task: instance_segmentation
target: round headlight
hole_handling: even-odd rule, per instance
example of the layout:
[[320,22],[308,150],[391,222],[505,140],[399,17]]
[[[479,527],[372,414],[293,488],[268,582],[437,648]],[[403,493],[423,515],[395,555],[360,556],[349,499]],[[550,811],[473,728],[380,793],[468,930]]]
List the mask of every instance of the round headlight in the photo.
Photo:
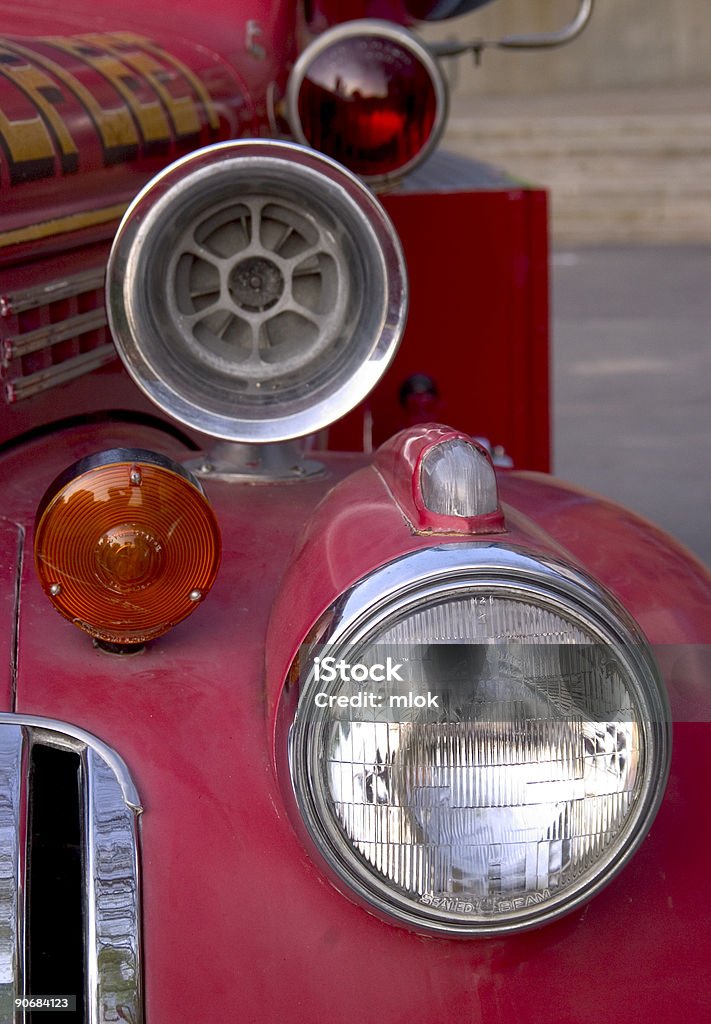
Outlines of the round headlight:
[[454,545],[412,554],[374,573],[337,603],[328,633],[302,660],[302,690],[290,737],[290,770],[297,803],[308,832],[336,878],[376,910],[410,926],[443,933],[482,934],[516,930],[549,921],[591,897],[627,861],[648,830],[660,801],[668,770],[671,737],[665,692],[645,642],[624,610],[588,578],[564,566],[498,547]]

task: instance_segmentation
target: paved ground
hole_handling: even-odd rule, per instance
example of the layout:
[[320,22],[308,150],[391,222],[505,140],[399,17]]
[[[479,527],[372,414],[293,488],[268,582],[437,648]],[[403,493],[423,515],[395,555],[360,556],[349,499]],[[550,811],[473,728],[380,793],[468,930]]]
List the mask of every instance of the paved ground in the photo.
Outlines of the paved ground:
[[552,258],[554,379],[554,469],[558,475],[616,499],[666,528],[711,566],[711,246],[556,248]]

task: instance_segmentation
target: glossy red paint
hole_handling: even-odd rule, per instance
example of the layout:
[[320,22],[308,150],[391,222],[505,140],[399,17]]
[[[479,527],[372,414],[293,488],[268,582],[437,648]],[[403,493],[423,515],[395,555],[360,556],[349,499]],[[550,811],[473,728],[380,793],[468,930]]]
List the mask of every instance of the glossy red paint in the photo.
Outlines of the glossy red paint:
[[547,208],[545,192],[533,189],[483,187],[464,190],[399,191],[382,198],[404,246],[410,280],[410,308],[405,338],[390,368],[364,404],[329,429],[329,445],[340,450],[360,450],[366,438],[374,448],[398,431],[421,419],[401,404],[401,386],[416,373],[431,376],[438,390],[437,406],[424,414],[504,447],[518,467],[546,471],[550,469]]
[[[689,687],[701,701],[702,718],[711,707],[711,686],[698,692],[700,661],[697,650],[711,643],[711,575],[693,556],[652,524],[612,503],[543,474],[503,470],[497,475],[505,528],[474,538],[481,543],[502,543],[580,567],[609,590],[635,618],[651,643],[667,651],[667,668],[678,667],[670,686],[674,712],[688,706]],[[369,572],[407,553],[434,544],[472,542],[471,536],[423,536],[406,520],[376,467],[378,454],[374,466],[362,468],[339,483],[316,508],[299,541],[274,606],[267,650],[269,709],[275,713],[281,686],[299,647],[316,622],[338,596]],[[412,462],[404,458],[400,467],[405,476],[403,489],[411,484]],[[377,523],[364,548],[363,523]],[[418,436],[414,430],[406,435],[405,446],[416,447]],[[423,428],[419,441],[427,438],[427,428]]]
[[[25,558],[21,603],[17,710],[65,719],[90,730],[122,752],[143,800],[142,835],[147,1021],[168,1024],[178,1019],[235,1019],[302,1024],[327,1016],[335,1020],[506,1020],[598,1023],[603,1003],[629,1019],[702,1020],[708,994],[699,984],[711,951],[711,925],[691,880],[703,876],[711,831],[703,813],[709,724],[678,724],[670,786],[653,831],[629,866],[590,905],[543,929],[508,938],[468,941],[424,938],[376,919],[326,884],[293,833],[265,739],[292,648],[339,591],[378,564],[431,542],[411,533],[377,475],[360,457],[325,454],[326,476],[301,483],[260,487],[207,483],[207,490],[223,529],[223,570],[209,599],[192,617],[138,656],[118,657],[100,652],[52,610]],[[711,599],[711,580],[680,550],[663,547],[656,531],[631,515],[613,518],[611,507],[546,478],[539,501],[572,516],[576,503],[586,509],[575,531],[579,548],[595,552],[597,575],[620,592],[623,577],[628,608],[642,619],[652,616],[647,575],[662,571],[707,607]],[[6,514],[31,529],[35,506],[49,479],[71,460],[107,444],[139,444],[181,459],[181,445],[159,432],[122,425],[70,430],[3,456],[0,471],[7,485]],[[528,520],[522,496],[535,481],[511,472],[501,479],[509,528],[506,542],[560,555],[561,548]],[[708,624],[700,613],[692,624],[670,628],[666,640],[708,641]],[[630,552],[632,535],[649,555],[644,573]],[[368,522],[379,523],[368,544],[363,543]]]
[[[538,931],[500,939],[450,940],[421,936],[377,919],[330,886],[299,840],[276,772],[289,719],[283,684],[299,646],[334,600],[371,570],[431,544],[472,543],[471,536],[423,536],[404,515],[420,454],[434,434],[417,428],[377,456],[323,452],[324,475],[292,483],[255,486],[207,480],[205,485],[223,532],[223,565],[214,590],[192,616],[140,654],[119,657],[101,651],[53,610],[40,588],[21,532],[31,539],[37,504],[56,473],[80,457],[114,445],[151,448],[179,460],[192,456],[179,431],[108,419],[54,430],[54,420],[117,408],[154,413],[114,361],[102,369],[0,409],[0,702],[3,708],[59,719],[92,731],[124,757],[141,795],[146,1020],[151,1024],[201,1020],[304,1024],[322,1020],[422,1024],[444,1021],[594,1024],[607,1017],[685,1023],[710,1017],[711,925],[701,885],[708,871],[707,758],[711,729],[711,578],[699,563],[656,528],[617,506],[543,475],[518,470],[498,473],[505,531],[477,535],[478,544],[508,544],[580,566],[607,587],[635,616],[657,649],[675,716],[675,749],[667,794],[651,832],[623,873],[586,907]],[[403,240],[412,280],[411,320],[402,350],[367,404],[331,430],[331,445],[361,449],[428,415],[505,446],[519,468],[548,468],[547,243],[543,192],[506,187],[400,190],[385,200]],[[307,12],[287,0],[210,0],[209,12],[189,0],[148,5],[142,0],[118,0],[105,11],[89,0],[73,0],[71,13],[46,0],[22,8],[0,1],[15,43],[37,58],[51,52],[75,81],[87,81],[100,106],[133,109],[139,123],[159,89],[131,50],[136,90],[131,98],[84,53],[47,41],[130,31],[161,49],[147,54],[161,65],[177,59],[202,83],[218,113],[218,133],[267,132],[297,48],[297,27]],[[18,205],[0,221],[4,298],[30,286],[41,299],[46,285],[102,267],[115,215],[151,173],[189,142],[169,116],[157,152],[144,134],[118,163],[105,166],[100,134],[75,90],[65,97],[78,142],[75,171],[66,137],[38,130],[41,176],[8,184],[19,154],[7,155],[8,193]],[[101,307],[99,284],[82,294],[35,304],[21,313],[0,302],[4,342]],[[432,5],[394,0],[320,1],[310,5],[313,29],[343,18],[377,15],[399,21]],[[108,341],[104,326],[17,358],[7,370],[41,374]],[[438,399],[401,407],[400,386],[415,372],[434,377]],[[11,121],[39,111],[11,75],[0,76]],[[213,132],[207,105],[198,110],[198,142]],[[105,218],[57,225],[54,221],[104,210]],[[163,101],[166,112],[189,94],[178,92]],[[192,89],[190,76],[177,75],[175,89]]]
[[[171,8],[174,24],[167,26],[160,10],[132,0],[113,3],[109,17],[85,0],[60,13],[45,0],[21,10],[0,3],[0,24],[12,33],[6,40],[9,74],[0,77],[0,103],[7,116],[6,167],[0,186],[13,199],[0,220],[0,264],[4,265],[1,297],[27,287],[36,288],[88,268],[101,269],[121,212],[152,174],[186,149],[225,137],[270,133],[296,47],[297,9],[287,2],[241,4],[238,11],[225,0],[214,0],[207,20],[185,0]],[[365,403],[330,430],[329,448],[354,451],[376,445],[423,416],[400,404],[400,387],[413,373],[428,373],[436,382],[440,397],[424,418],[435,417],[504,447],[518,466],[546,471],[549,467],[547,257],[546,198],[541,191],[508,187],[488,188],[399,190],[383,199],[403,241],[411,282],[411,312],[404,344],[385,378]],[[115,364],[101,367],[96,383],[83,378],[0,411],[0,442],[51,419],[100,409],[109,390],[113,407],[146,410],[146,403]],[[49,302],[22,313],[17,321],[0,301],[0,345],[18,330],[33,332],[103,304],[100,288],[61,309]],[[104,326],[89,334],[34,353],[2,373],[6,380],[52,370],[58,363],[109,343]],[[14,122],[30,115],[35,134],[13,150]],[[358,15],[388,13],[389,9],[355,4]],[[464,371],[455,352],[465,351]]]

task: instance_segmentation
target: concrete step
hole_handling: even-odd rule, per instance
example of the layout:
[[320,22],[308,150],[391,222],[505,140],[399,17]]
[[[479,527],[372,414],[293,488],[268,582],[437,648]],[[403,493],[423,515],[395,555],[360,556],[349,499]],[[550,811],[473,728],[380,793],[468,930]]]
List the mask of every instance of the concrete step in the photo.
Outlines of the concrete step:
[[657,197],[642,205],[637,197],[634,201],[628,196],[589,196],[585,200],[551,190],[551,237],[555,245],[599,244],[614,243],[628,244],[637,243],[656,244],[663,243],[686,244],[692,242],[707,242],[711,237],[711,219],[697,196]]
[[516,179],[549,188],[551,194],[552,234],[555,243],[623,241],[657,242],[711,241],[711,103],[696,92],[689,95],[664,93],[659,110],[650,109],[649,97],[640,92],[615,95],[553,96],[547,106],[545,96],[488,102],[482,96],[468,103],[459,98],[454,104],[445,137],[445,146],[455,152],[502,167]]

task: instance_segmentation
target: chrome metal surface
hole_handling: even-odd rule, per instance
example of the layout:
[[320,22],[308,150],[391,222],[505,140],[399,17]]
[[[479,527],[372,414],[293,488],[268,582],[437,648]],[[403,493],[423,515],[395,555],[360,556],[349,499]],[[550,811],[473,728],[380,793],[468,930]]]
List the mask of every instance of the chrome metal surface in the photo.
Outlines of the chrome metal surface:
[[436,101],[436,114],[430,137],[416,156],[394,172],[382,175],[363,176],[364,180],[375,186],[395,183],[422,163],[433,152],[441,138],[447,120],[449,103],[447,86],[443,75],[430,49],[424,46],[411,32],[390,22],[370,18],[347,22],[334,26],[319,34],[302,52],[290,72],[286,93],[287,119],[295,138],[304,145],[310,145],[304,134],[298,110],[299,93],[305,76],[311,63],[328,47],[343,40],[365,36],[380,37],[391,40],[410,52],[426,69],[432,82]]
[[30,354],[105,326],[107,322],[105,310],[101,308],[69,317],[58,323],[45,326],[4,340],[0,356],[5,366],[13,359]]
[[27,775],[23,732],[20,724],[0,728],[0,1020],[9,1022],[15,1019],[14,999],[23,993],[24,964],[23,959],[24,913],[24,857],[26,841],[26,801]]
[[348,591],[332,607],[327,630],[313,641],[322,652],[325,644],[336,662],[369,641],[386,627],[423,607],[457,597],[488,595],[543,605],[578,626],[597,643],[609,646],[624,669],[638,708],[645,709],[640,721],[648,764],[634,804],[617,840],[597,859],[595,873],[562,894],[550,894],[532,908],[511,909],[500,919],[453,920],[447,912],[413,905],[360,861],[328,811],[316,781],[323,756],[323,722],[310,713],[315,691],[324,688],[311,671],[302,685],[299,706],[289,733],[288,760],[294,793],[307,831],[335,880],[340,879],[369,907],[410,927],[446,934],[500,934],[549,922],[590,898],[615,875],[635,852],[649,828],[662,799],[670,762],[671,734],[667,697],[647,642],[627,612],[592,579],[572,566],[495,544],[473,544],[469,542],[414,552],[378,569]]
[[588,23],[593,13],[594,0],[579,0],[578,10],[574,18],[561,29],[556,32],[504,37],[495,44],[502,48],[510,48],[531,49],[556,47],[572,41],[581,33]]
[[[116,356],[112,345],[108,344],[107,318],[101,295],[104,273],[103,266],[50,280],[27,289],[11,291],[0,297],[0,373],[5,401],[12,403],[28,398],[87,373],[113,360]],[[45,353],[41,359],[24,360],[38,353]]]
[[449,42],[445,41],[432,44],[430,49],[438,57],[455,57],[467,52],[472,52],[478,57],[483,50],[493,48],[518,49],[541,49],[558,47],[574,40],[586,27],[593,13],[594,0],[579,0],[578,10],[572,20],[555,32],[507,36],[497,40],[475,40],[469,43]]
[[196,476],[230,482],[266,483],[296,481],[323,475],[325,470],[322,464],[315,460],[306,458],[298,442],[287,441],[264,444],[250,444],[235,442],[218,442],[207,454],[185,462],[185,467]]
[[0,317],[8,317],[53,302],[101,288],[104,280],[105,270],[103,265],[29,288],[6,293],[0,297]]
[[110,324],[119,353],[135,381],[153,401],[180,421],[226,441],[283,441],[313,432],[343,416],[370,391],[390,363],[404,328],[407,302],[406,270],[398,239],[383,208],[357,178],[326,157],[296,144],[244,139],[206,147],[174,163],[150,182],[129,208],[117,234],[108,265],[107,300]]
[[91,1024],[104,1024],[122,1019],[137,1024],[143,1019],[140,949],[140,907],[137,818],[141,810],[139,798],[127,768],[118,754],[96,737],[73,725],[35,716],[0,714],[0,1020],[13,1020],[13,998],[26,994],[23,987],[24,929],[24,865],[27,854],[26,817],[28,752],[35,744],[74,751],[82,756],[83,819],[85,895],[84,907],[86,1020]]
[[86,898],[85,945],[87,960],[88,1021],[93,1024],[119,1020],[137,1022],[142,1019],[142,982],[141,978],[137,818],[133,810],[124,800],[121,785],[107,762],[92,747],[86,747],[83,756],[85,771],[85,869]]
[[21,715],[2,713],[0,717],[0,726],[19,724],[37,732],[39,742],[49,746],[56,746],[77,751],[87,748],[92,748],[111,769],[119,784],[124,802],[139,815],[143,811],[138,794],[127,767],[120,755],[97,737],[83,729],[71,724],[39,716]]

